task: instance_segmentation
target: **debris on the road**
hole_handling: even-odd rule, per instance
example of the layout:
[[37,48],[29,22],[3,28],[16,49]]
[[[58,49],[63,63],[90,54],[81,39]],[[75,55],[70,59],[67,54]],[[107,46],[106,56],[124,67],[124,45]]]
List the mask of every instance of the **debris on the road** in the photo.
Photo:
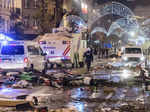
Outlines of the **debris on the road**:
[[113,95],[115,93],[109,93],[107,97],[105,98],[106,100],[110,99]]
[[109,79],[110,82],[119,83],[121,82],[121,78],[118,76],[112,76],[110,80]]
[[86,85],[90,85],[92,78],[90,77],[84,77],[84,84]]
[[32,76],[31,78],[32,72],[25,72],[23,73],[22,73],[20,77],[22,81],[23,80],[32,80]]
[[25,111],[34,110],[33,102],[32,104],[29,102],[25,102],[27,103],[21,103],[16,105],[16,110],[19,111]]
[[[10,73],[5,76],[0,76],[2,80],[2,85],[10,85],[9,87],[31,90],[33,87],[33,91],[21,96],[17,96],[16,99],[20,99],[28,101],[32,101],[34,104],[34,108],[37,112],[42,109],[47,108],[49,112],[77,112],[84,111],[80,109],[88,108],[92,110],[94,107],[94,112],[118,112],[129,111],[133,109],[138,112],[139,109],[143,109],[141,105],[145,105],[148,96],[142,97],[142,89],[137,85],[129,87],[128,86],[129,81],[128,78],[125,82],[127,87],[121,85],[123,81],[121,76],[123,69],[121,64],[116,60],[111,63],[98,63],[96,66],[92,67],[92,71],[82,74],[78,73],[82,69],[77,69],[70,70],[72,69],[65,70],[67,69],[57,70],[47,70],[46,74],[32,72],[16,73]],[[75,108],[75,111],[64,107],[70,103],[76,103],[78,108]],[[131,70],[131,75],[135,75],[134,74]],[[45,91],[41,92],[43,87]],[[18,104],[18,106],[19,108],[22,106]],[[13,82],[9,83],[8,80]],[[135,107],[136,104],[139,108]],[[3,83],[3,81],[7,82],[7,83]],[[1,97],[5,97],[3,94]],[[97,106],[100,104],[102,106]],[[35,88],[39,88],[35,90]]]
[[62,108],[60,109],[51,109],[47,112],[79,112],[74,108]]
[[116,89],[117,88],[115,88],[104,86],[103,91],[105,91],[103,92],[107,94],[114,93],[115,93]]
[[14,107],[21,104],[27,104],[28,102],[29,105],[33,105],[32,102],[27,101],[18,99],[7,99],[1,98],[0,101],[0,107]]
[[25,80],[22,80],[18,82],[17,83],[12,85],[13,88],[32,88],[32,84],[30,83]]
[[109,65],[111,65],[113,67],[122,67],[124,64],[121,62],[112,62],[114,63],[109,63]]

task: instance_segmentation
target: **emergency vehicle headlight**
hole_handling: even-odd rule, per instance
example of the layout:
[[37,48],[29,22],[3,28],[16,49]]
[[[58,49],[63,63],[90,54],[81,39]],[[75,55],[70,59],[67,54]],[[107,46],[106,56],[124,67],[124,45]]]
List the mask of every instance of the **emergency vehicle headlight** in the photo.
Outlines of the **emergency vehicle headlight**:
[[139,59],[142,61],[146,60],[145,59],[145,57],[143,56]]
[[123,57],[123,60],[126,61],[129,59],[127,57]]
[[122,78],[125,79],[129,78],[130,77],[130,73],[129,70],[124,69],[121,75]]

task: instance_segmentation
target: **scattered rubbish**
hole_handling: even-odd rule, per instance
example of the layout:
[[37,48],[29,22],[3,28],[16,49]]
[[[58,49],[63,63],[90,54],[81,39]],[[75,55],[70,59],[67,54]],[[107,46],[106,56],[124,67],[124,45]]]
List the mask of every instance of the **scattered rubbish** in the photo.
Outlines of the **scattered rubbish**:
[[121,80],[120,76],[112,76],[110,80],[109,81],[116,83],[120,83],[121,81]]
[[117,88],[115,88],[104,86],[103,91],[104,89],[104,93],[108,94],[113,93],[115,93],[116,89]]
[[[136,85],[129,87],[122,87],[120,83],[122,80],[120,74],[124,71],[119,67],[122,67],[122,63],[116,61],[112,63],[98,63],[96,67],[93,67],[93,70],[88,74],[83,74],[79,75],[72,72],[71,69],[67,70],[47,70],[46,74],[30,72],[20,73],[10,73],[5,76],[0,76],[0,82],[4,85],[10,85],[9,88],[15,88],[23,90],[28,89],[35,91],[32,93],[25,93],[20,95],[15,98],[18,100],[27,100],[26,104],[17,104],[16,109],[19,110],[24,109],[23,106],[25,107],[28,106],[28,101],[32,101],[34,105],[34,110],[41,111],[45,109],[45,111],[54,112],[54,111],[59,112],[81,112],[78,110],[84,110],[94,108],[95,112],[120,112],[134,110],[134,109],[138,112],[138,109],[143,109],[143,105],[148,102],[148,96],[143,96],[141,86],[140,87]],[[78,108],[72,109],[64,107],[70,103],[76,103]],[[41,88],[36,90],[40,86],[46,90],[42,93]],[[1,98],[5,96],[1,94]],[[113,85],[114,83],[120,86]],[[48,86],[49,90],[46,88]],[[33,88],[32,90],[29,88]],[[55,109],[52,107],[56,107]]]
[[34,110],[34,109],[33,105],[29,102],[24,103],[18,104],[16,106],[16,110],[19,111],[23,111]]
[[114,63],[110,63],[108,64],[114,67],[122,67],[124,64],[121,62],[112,62]]
[[93,79],[100,80],[110,80],[111,79],[111,75],[95,75],[97,76],[93,76]]
[[23,73],[22,73],[20,77],[22,81],[23,80],[29,80],[27,81],[32,80],[32,78],[32,76],[31,78],[32,72],[25,72]]
[[109,93],[109,95],[105,98],[106,100],[110,99],[113,95],[115,93]]
[[23,104],[27,105],[26,104],[32,105],[32,102],[27,101],[23,100],[13,99],[3,99],[5,98],[2,99],[1,97],[0,102],[0,107],[14,107],[18,105],[25,105]]
[[78,111],[74,108],[62,108],[60,109],[51,109],[47,112],[80,112]]
[[13,88],[32,88],[32,84],[30,83],[25,80],[22,80],[18,82],[17,83],[12,85]]
[[83,81],[85,85],[90,85],[91,79],[91,77],[84,77],[84,81]]
[[91,96],[89,97],[93,99],[98,98],[100,97],[101,93],[93,92]]

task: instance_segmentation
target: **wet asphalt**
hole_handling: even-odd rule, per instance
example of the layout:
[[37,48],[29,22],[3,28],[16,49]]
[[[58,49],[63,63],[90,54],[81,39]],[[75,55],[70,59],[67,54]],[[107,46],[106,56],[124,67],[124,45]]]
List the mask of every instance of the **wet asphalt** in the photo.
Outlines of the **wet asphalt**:
[[[112,70],[106,69],[104,70],[98,69],[95,71],[88,74],[86,75],[92,75],[97,79],[101,79],[97,80],[100,81],[98,85],[88,86],[90,85],[86,86],[79,85],[75,87],[70,87],[56,88],[44,86],[40,87],[37,87],[34,92],[39,91],[44,91],[40,93],[37,94],[42,94],[46,95],[42,97],[41,98],[39,102],[39,105],[43,106],[47,106],[49,109],[68,108],[75,108],[79,112],[149,112],[150,108],[150,103],[149,105],[150,99],[150,91],[145,91],[143,84],[139,83],[135,83],[133,76],[138,74],[132,71],[132,70],[118,67],[118,68]],[[101,83],[101,80],[102,79],[107,80],[103,83]],[[103,65],[106,64],[105,62]],[[3,109],[2,107],[0,110]]]

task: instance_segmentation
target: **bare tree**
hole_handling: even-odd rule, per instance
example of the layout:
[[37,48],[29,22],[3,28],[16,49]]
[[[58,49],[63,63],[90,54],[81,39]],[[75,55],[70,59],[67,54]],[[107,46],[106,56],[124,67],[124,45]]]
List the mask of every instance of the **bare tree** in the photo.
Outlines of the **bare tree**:
[[55,17],[54,13],[51,12],[54,11],[54,10],[51,4],[51,0],[39,0],[39,5],[38,7],[39,9],[36,14],[35,17],[36,18],[38,22],[38,26],[40,30],[41,35],[42,34],[46,33],[51,32],[53,27],[55,27]]

